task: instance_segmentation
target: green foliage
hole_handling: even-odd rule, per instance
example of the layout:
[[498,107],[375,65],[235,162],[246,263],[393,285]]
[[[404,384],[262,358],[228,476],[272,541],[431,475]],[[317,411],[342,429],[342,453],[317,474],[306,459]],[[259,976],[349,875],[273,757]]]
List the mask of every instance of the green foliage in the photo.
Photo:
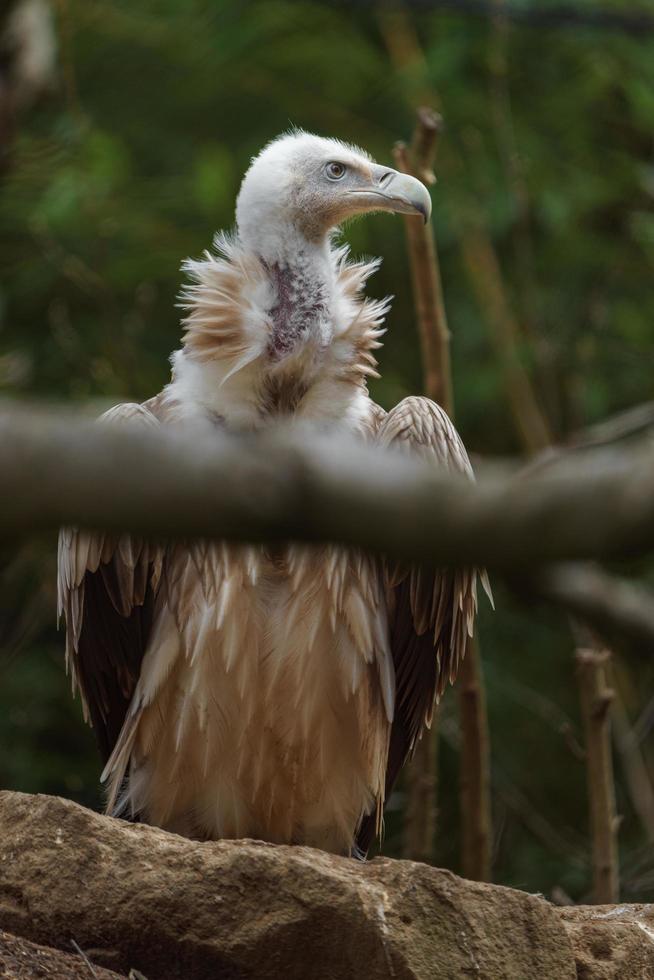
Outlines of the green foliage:
[[[436,94],[448,125],[439,150],[433,206],[452,340],[458,426],[475,454],[519,451],[489,330],[461,253],[466,236],[477,223],[490,232],[524,339],[522,352],[558,435],[652,396],[654,300],[654,164],[652,156],[654,38],[570,28],[509,27],[450,13],[421,12],[412,21],[425,58],[386,16],[367,5],[221,0],[72,0],[57,7],[61,66],[57,91],[19,119],[0,194],[0,389],[7,396],[105,402],[151,396],[168,379],[167,357],[178,342],[179,262],[209,246],[215,229],[230,227],[239,180],[253,152],[291,124],[360,143],[378,159],[388,161],[394,140],[410,137],[415,102]],[[496,880],[544,892],[558,884],[578,898],[588,890],[584,769],[569,748],[579,725],[570,634],[555,614],[514,607],[509,596],[499,593],[497,614],[482,613],[482,635],[493,743]],[[69,697],[63,670],[63,636],[53,633],[54,603],[39,611],[35,628],[15,656],[0,663],[0,785],[99,801],[93,743]],[[420,365],[401,222],[381,215],[346,229],[355,251],[385,256],[371,290],[396,295],[374,396],[386,406],[421,388]],[[446,698],[442,736],[438,862],[458,868],[456,699]],[[625,896],[647,899],[652,877],[639,855],[644,839],[618,766]],[[52,584],[52,541],[34,559],[35,576],[3,594],[0,618],[25,602],[43,580]],[[643,708],[652,669],[639,665],[627,706],[633,720]],[[397,853],[402,797],[398,792],[387,822],[386,851]],[[404,65],[397,62],[402,45],[410,50]]]

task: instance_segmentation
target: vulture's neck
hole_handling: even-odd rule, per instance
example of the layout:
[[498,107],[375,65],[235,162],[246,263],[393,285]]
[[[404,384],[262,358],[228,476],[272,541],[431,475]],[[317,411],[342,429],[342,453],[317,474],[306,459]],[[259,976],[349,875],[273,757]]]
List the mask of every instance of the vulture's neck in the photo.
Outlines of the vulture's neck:
[[182,407],[185,416],[211,418],[233,428],[254,428],[280,416],[293,416],[325,424],[336,423],[359,429],[367,426],[371,410],[366,385],[367,376],[376,373],[372,350],[378,346],[387,303],[361,299],[365,279],[376,269],[377,263],[347,263],[347,249],[333,249],[327,239],[312,241],[287,228],[283,235],[261,234],[256,242],[220,237],[216,240],[217,254],[205,253],[204,259],[184,264],[192,282],[182,294],[187,313],[183,349],[173,356],[173,380],[166,393]]
[[266,234],[250,242],[246,236],[243,247],[258,256],[269,278],[274,297],[273,304],[269,311],[271,330],[268,352],[272,361],[277,362],[297,352],[302,345],[312,342],[319,347],[325,347],[332,341],[332,327],[330,313],[333,301],[334,279],[334,264],[328,240],[325,236],[314,241],[307,239],[290,224],[276,230],[274,235]]

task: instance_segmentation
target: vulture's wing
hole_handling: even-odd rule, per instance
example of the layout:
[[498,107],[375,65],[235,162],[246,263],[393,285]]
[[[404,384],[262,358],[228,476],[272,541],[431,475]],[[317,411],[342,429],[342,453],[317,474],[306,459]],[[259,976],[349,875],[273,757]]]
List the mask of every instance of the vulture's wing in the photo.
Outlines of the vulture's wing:
[[[65,528],[60,531],[58,550],[58,610],[66,622],[66,662],[72,676],[73,690],[79,685],[83,700],[85,717],[93,726],[104,761],[108,758],[119,735],[134,688],[138,679],[152,621],[153,604],[161,573],[162,554],[159,547],[134,536],[106,534]],[[145,405],[123,403],[101,416],[101,422],[126,422],[158,427],[159,421]]]
[[[390,740],[386,779],[386,799],[425,725],[430,725],[435,700],[442,694],[448,682],[453,682],[471,640],[477,605],[475,569],[431,571],[387,561],[386,566],[390,637],[396,684],[396,705]],[[449,417],[437,404],[424,397],[408,397],[382,418],[377,426],[377,442],[384,446],[402,448],[436,462],[448,470],[474,479],[467,452]],[[359,846],[365,851],[371,842],[374,831],[374,814],[364,820],[359,837]],[[491,595],[486,576],[482,571],[481,577],[485,590]]]

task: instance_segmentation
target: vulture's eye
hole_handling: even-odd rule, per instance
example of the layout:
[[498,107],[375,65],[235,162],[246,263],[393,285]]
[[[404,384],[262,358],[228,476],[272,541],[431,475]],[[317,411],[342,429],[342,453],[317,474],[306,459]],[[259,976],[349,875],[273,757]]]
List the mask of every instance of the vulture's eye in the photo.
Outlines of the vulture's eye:
[[346,167],[344,164],[337,162],[331,162],[326,165],[326,173],[329,179],[334,180],[341,180],[345,175],[346,171]]

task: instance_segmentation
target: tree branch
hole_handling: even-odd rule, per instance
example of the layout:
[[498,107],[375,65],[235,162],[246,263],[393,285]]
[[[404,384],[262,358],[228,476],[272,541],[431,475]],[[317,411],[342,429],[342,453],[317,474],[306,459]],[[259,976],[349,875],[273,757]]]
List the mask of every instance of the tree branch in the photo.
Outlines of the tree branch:
[[[404,218],[411,273],[413,293],[421,347],[425,392],[451,416],[453,412],[453,397],[450,364],[450,338],[443,300],[440,272],[431,222],[424,223],[413,215]],[[442,126],[441,116],[426,108],[418,110],[418,120],[410,150],[402,143],[397,143],[392,154],[398,170],[412,174],[427,183],[435,181],[432,170],[438,135]]]
[[[460,718],[462,734],[461,777],[462,861],[467,877],[477,880],[490,880],[491,821],[489,755],[489,738],[479,649],[476,643],[463,660],[459,670]],[[437,245],[431,222],[422,224],[407,216],[405,222],[416,313],[420,336],[425,390],[453,419],[454,399],[450,358],[450,338],[443,296]],[[431,853],[436,814],[437,715],[430,731],[425,733],[407,770],[407,806],[406,825],[407,847],[417,843],[420,848],[413,856],[424,861]],[[432,109],[423,106],[417,110],[417,121],[409,150],[402,143],[395,145],[394,156],[399,169],[410,172],[427,184],[436,182],[433,170],[438,138],[443,126],[442,117]]]
[[[464,877],[481,881],[491,881],[491,845],[490,744],[482,666],[478,643],[475,637],[461,666],[458,681],[458,692],[460,708],[461,741],[460,787],[462,835],[462,868]],[[469,665],[464,669],[467,660]]]
[[654,402],[645,402],[619,413],[591,426],[571,433],[562,444],[548,446],[529,459],[524,471],[531,472],[550,465],[570,453],[581,453],[587,450],[609,445],[649,433],[654,427]]
[[430,728],[424,731],[416,745],[413,755],[408,762],[405,775],[406,801],[403,830],[402,853],[406,859],[428,863],[433,863],[434,846],[437,818],[437,790],[438,750],[437,727],[439,706],[435,705]]
[[567,559],[598,559],[654,552],[654,453],[647,447],[601,449],[551,465],[545,472],[519,476],[509,467],[483,467],[475,484],[421,460],[306,428],[280,429],[237,437],[190,427],[144,431],[122,423],[119,427],[77,420],[69,414],[19,411],[0,413],[0,539],[68,524],[173,537],[202,536],[244,541],[278,540],[335,541],[402,558],[451,566],[486,566],[507,570]]
[[587,757],[587,781],[590,805],[593,869],[593,901],[598,904],[617,903],[618,897],[617,819],[616,815],[610,733],[610,710],[613,694],[607,683],[607,664],[610,658],[608,651],[577,649],[576,656]]
[[[450,362],[450,336],[447,323],[436,243],[431,222],[424,223],[411,216],[405,216],[404,220],[416,316],[421,349],[424,384],[424,390],[428,396],[438,402],[451,417],[453,413],[453,392]],[[432,861],[437,810],[438,710],[435,706],[431,727],[417,743],[405,775],[407,798],[404,826],[404,852],[406,857],[427,862]],[[417,119],[410,147],[397,143],[392,153],[399,170],[412,174],[430,186],[436,179],[433,170],[442,122],[441,116],[429,107],[417,109]]]
[[551,567],[535,576],[514,584],[519,592],[539,596],[552,602],[584,622],[603,638],[608,647],[621,647],[627,645],[638,655],[654,656],[654,593],[644,586],[612,576],[593,565],[565,564]]

